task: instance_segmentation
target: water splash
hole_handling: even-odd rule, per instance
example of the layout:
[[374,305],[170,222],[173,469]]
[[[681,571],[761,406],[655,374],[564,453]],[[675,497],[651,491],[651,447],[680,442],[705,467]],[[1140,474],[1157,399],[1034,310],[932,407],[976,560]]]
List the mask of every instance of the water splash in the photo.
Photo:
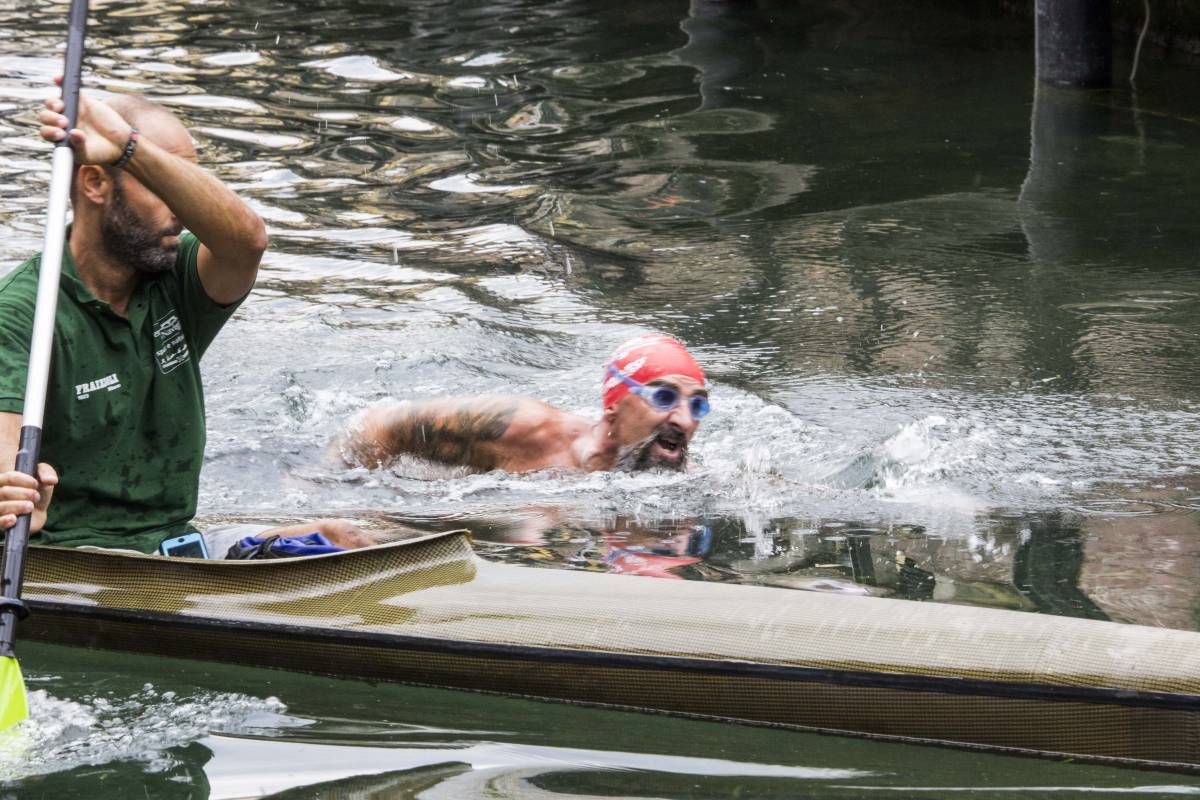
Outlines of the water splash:
[[0,781],[12,781],[81,767],[123,761],[141,762],[148,772],[162,772],[174,764],[170,749],[194,742],[214,732],[248,732],[255,729],[289,726],[306,723],[285,716],[286,706],[275,697],[263,699],[237,693],[203,692],[185,696],[172,691],[161,691],[147,683],[139,690],[127,696],[82,695],[73,700],[60,699],[39,688],[29,693],[30,717],[0,750]]
[[980,467],[986,453],[995,443],[996,433],[988,428],[954,422],[940,415],[931,415],[922,419],[898,426],[895,433],[879,445],[859,455],[828,477],[829,485],[872,491],[881,498],[910,502],[919,505],[931,503],[943,508],[955,508],[964,512],[978,511],[989,506],[985,500],[973,497],[952,484],[955,476],[970,475]]

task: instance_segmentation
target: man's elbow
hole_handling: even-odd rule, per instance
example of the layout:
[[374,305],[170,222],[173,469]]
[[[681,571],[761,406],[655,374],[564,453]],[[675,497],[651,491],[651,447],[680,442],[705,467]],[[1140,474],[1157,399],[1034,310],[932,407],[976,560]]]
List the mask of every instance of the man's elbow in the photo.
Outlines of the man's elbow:
[[224,263],[242,270],[256,270],[269,244],[266,227],[260,216],[242,202],[234,219],[229,220],[228,229],[232,234],[223,240],[207,244],[210,250]]
[[260,216],[247,208],[248,216],[249,214],[245,246],[247,259],[252,260],[256,267],[269,246],[269,239],[265,225]]
[[243,296],[252,286],[260,263],[269,243],[266,228],[260,217],[246,206],[242,211],[242,216],[230,229],[230,235],[215,241],[201,240],[205,247],[212,255],[224,276],[221,280],[224,285],[221,291],[218,286],[208,287],[211,297],[218,302],[229,303]]
[[233,292],[233,297],[222,302],[230,302],[242,296],[251,289],[256,278],[259,266],[268,246],[268,237],[264,224],[252,211],[253,224],[249,224],[245,232],[239,239],[236,250],[232,248],[223,258],[224,263],[228,265],[232,275],[237,275],[238,284]]

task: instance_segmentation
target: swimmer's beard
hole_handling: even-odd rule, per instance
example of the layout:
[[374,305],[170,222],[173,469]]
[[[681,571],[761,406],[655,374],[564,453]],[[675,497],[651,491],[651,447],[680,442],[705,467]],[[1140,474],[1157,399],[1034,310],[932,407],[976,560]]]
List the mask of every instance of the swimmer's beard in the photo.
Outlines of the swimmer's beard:
[[679,435],[676,430],[662,425],[645,439],[621,449],[613,470],[631,472],[660,468],[676,471],[684,471],[687,465],[688,447],[686,440],[679,442],[680,458],[674,461],[662,460],[654,455],[653,446],[660,437],[668,437],[675,439]]

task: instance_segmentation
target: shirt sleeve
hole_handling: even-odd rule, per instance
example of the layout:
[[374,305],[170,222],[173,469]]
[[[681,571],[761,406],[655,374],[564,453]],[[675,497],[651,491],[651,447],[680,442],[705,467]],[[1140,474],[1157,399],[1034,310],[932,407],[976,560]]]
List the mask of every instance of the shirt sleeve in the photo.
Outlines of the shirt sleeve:
[[225,323],[230,319],[247,295],[228,305],[218,304],[209,297],[201,282],[198,270],[198,256],[200,242],[193,234],[187,232],[182,235],[174,272],[180,301],[179,310],[186,333],[197,358],[201,358]]
[[33,321],[33,308],[31,304],[0,294],[0,412],[21,413],[23,408]]

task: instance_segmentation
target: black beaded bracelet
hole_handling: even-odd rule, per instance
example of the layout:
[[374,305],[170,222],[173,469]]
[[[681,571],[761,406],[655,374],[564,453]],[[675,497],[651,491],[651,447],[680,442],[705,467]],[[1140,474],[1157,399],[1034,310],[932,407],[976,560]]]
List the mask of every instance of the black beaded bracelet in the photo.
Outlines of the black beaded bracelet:
[[125,146],[122,155],[110,166],[113,168],[121,168],[131,159],[137,147],[138,135],[138,130],[135,128],[131,128],[130,136]]

